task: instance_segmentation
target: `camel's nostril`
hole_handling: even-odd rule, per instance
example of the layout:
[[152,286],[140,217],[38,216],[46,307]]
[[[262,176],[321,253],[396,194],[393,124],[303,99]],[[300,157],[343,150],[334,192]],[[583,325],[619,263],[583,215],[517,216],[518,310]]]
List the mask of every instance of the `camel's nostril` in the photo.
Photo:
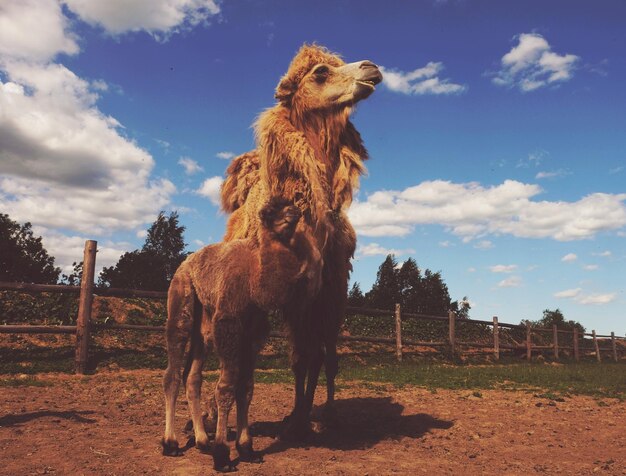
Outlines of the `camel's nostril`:
[[374,63],[368,60],[364,60],[366,61],[362,61],[360,65],[360,68],[368,68],[372,67],[374,68],[378,68],[378,66]]

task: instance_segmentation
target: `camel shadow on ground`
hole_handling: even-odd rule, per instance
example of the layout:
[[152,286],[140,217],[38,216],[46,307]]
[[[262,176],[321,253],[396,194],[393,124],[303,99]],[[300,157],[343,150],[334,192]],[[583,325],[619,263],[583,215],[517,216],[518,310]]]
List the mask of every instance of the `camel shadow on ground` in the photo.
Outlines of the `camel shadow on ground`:
[[[261,453],[268,454],[277,453],[294,446],[317,447],[344,450],[366,449],[385,439],[399,439],[404,437],[419,438],[433,429],[448,429],[453,426],[453,422],[439,419],[427,414],[402,415],[404,408],[400,403],[392,401],[391,397],[345,398],[335,402],[338,418],[337,423],[331,427],[323,426],[321,430],[314,433],[304,443],[294,443],[277,439]],[[258,422],[253,424],[251,428],[253,435],[278,438],[283,425],[282,421],[276,422]],[[321,407],[315,407],[313,413],[313,420],[321,411]]]
[[63,419],[72,420],[81,423],[94,423],[97,421],[95,420],[81,415],[89,415],[95,413],[94,411],[37,411],[35,412],[31,412],[19,414],[8,414],[0,418],[0,427],[18,426],[36,419],[51,417],[55,419]]

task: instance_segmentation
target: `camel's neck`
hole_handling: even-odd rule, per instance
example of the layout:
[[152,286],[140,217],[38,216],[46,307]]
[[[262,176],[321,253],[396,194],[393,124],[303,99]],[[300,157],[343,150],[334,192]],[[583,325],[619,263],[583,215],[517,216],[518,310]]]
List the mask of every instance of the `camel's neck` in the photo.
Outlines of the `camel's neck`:
[[295,127],[299,130],[303,132],[316,155],[316,159],[326,166],[330,174],[337,167],[339,160],[339,155],[341,147],[341,141],[347,126],[350,113],[350,108],[344,108],[322,113],[316,111],[312,112],[300,112],[296,105],[292,110],[291,119]]

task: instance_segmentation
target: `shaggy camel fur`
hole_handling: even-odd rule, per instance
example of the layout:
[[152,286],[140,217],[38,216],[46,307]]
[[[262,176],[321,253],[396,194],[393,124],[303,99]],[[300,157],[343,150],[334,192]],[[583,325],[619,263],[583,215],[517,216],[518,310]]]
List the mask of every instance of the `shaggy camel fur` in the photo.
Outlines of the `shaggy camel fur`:
[[[270,197],[280,196],[296,204],[304,216],[297,227],[311,242],[321,258],[321,288],[312,298],[295,295],[283,307],[283,314],[288,327],[292,346],[292,366],[295,376],[295,405],[282,436],[300,438],[310,429],[309,421],[313,398],[321,366],[325,364],[327,383],[327,410],[331,410],[334,397],[334,381],[338,368],[336,342],[345,313],[350,262],[356,247],[356,235],[345,212],[352,200],[352,195],[360,176],[365,171],[364,162],[368,157],[360,136],[349,119],[355,104],[370,95],[383,78],[376,65],[368,61],[347,64],[336,55],[319,46],[304,45],[294,58],[276,90],[278,104],[262,113],[256,124],[257,149],[234,159],[227,171],[227,177],[222,188],[222,204],[225,211],[231,212],[224,241],[250,237],[258,242],[259,231],[258,206]],[[308,258],[312,269],[318,256],[313,254]]]
[[[306,293],[299,287],[308,285],[309,281],[306,256],[311,255],[307,241],[295,230],[302,213],[297,207],[282,199],[273,199],[259,211],[260,230],[259,243],[244,239],[207,246],[189,256],[180,266],[174,276],[168,292],[168,318],[166,327],[168,366],[164,376],[164,389],[166,404],[166,424],[162,451],[167,455],[180,455],[174,428],[175,406],[181,377],[185,384],[197,447],[206,451],[209,447],[209,440],[204,427],[200,405],[201,371],[209,345],[212,343],[220,362],[220,374],[215,393],[217,412],[217,424],[213,453],[215,470],[232,470],[226,438],[228,415],[233,403],[237,405],[237,437],[236,444],[241,460],[253,461],[252,440],[248,427],[248,411],[253,391],[253,373],[255,358],[262,347],[269,330],[266,312],[284,306],[291,292]],[[187,341],[191,340],[187,359],[184,358]]]

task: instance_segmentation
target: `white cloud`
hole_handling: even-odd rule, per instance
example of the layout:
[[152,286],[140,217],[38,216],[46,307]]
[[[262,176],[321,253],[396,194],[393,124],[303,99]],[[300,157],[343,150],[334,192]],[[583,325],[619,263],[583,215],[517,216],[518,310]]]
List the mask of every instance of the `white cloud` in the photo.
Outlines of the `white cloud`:
[[224,160],[229,160],[236,156],[235,155],[233,152],[228,151],[224,151],[222,152],[218,152],[216,155],[216,157]]
[[100,112],[96,105],[98,97],[89,84],[61,65],[6,61],[5,68],[9,81],[0,84],[0,207],[15,220],[32,222],[45,227],[60,227],[93,235],[109,233],[118,229],[130,229],[153,219],[158,210],[165,206],[175,191],[174,185],[168,180],[149,178],[155,163],[150,155],[120,133],[121,126],[115,119]]
[[183,166],[187,175],[192,175],[196,173],[200,172],[204,170],[197,162],[192,159],[188,157],[182,157],[178,160],[178,164]]
[[[154,220],[159,210],[166,208],[176,189],[171,181],[152,176],[154,161],[150,154],[130,139],[116,119],[101,112],[98,107],[99,93],[111,89],[103,80],[86,81],[64,66],[53,61],[58,54],[79,54],[78,38],[70,29],[73,24],[64,15],[61,3],[55,0],[3,1],[0,11],[0,208],[18,222],[31,221],[49,244],[48,248],[62,266],[66,267],[81,259],[84,238],[106,237],[119,230],[134,230]],[[99,263],[112,264],[123,250],[123,245],[106,242],[100,246]],[[112,2],[91,2],[87,8],[113,6]],[[65,229],[65,235],[53,229]],[[125,15],[128,9],[118,8]]]
[[576,299],[577,302],[584,305],[600,305],[607,304],[615,300],[618,294],[615,293],[606,293],[602,294],[593,294],[582,296],[578,299]]
[[593,256],[606,257],[610,257],[612,256],[612,252],[608,250],[605,251],[596,253],[592,253]]
[[355,201],[349,211],[350,218],[358,233],[365,236],[403,236],[409,234],[416,224],[439,224],[466,242],[490,234],[505,234],[527,238],[550,238],[560,241],[567,241],[591,238],[601,231],[619,229],[626,225],[626,194],[593,193],[575,202],[559,201],[555,202],[531,200],[542,191],[539,186],[508,180],[499,185],[485,187],[477,183],[455,183],[435,179],[400,191],[378,191],[368,196],[366,201]]
[[501,58],[501,68],[495,75],[492,80],[494,84],[511,87],[517,87],[524,92],[532,91],[546,86],[563,82],[571,79],[580,57],[572,54],[558,54],[552,51],[551,47],[544,37],[535,33],[525,33],[517,36],[518,44]]
[[499,287],[504,288],[515,287],[519,287],[522,285],[522,281],[521,277],[517,276],[512,276],[510,277],[505,279],[501,281],[496,285]]
[[159,39],[167,39],[171,34],[188,29],[199,24],[207,22],[209,18],[220,13],[219,2],[212,0],[135,0],[131,2],[124,0],[108,0],[104,1],[82,0],[63,0],[66,6],[87,23],[102,27],[110,34],[117,35],[129,32],[145,31]]
[[626,169],[626,166],[618,166],[609,170],[609,174],[616,174],[620,173]]
[[602,293],[584,294],[582,288],[576,288],[574,289],[570,289],[555,293],[553,297],[560,298],[565,298],[572,299],[573,301],[583,305],[601,305],[610,303],[616,299],[617,295],[616,293]]
[[385,248],[377,243],[371,243],[369,244],[360,246],[357,251],[357,254],[361,256],[370,256],[381,255],[386,256],[392,254],[397,256],[409,254],[415,254],[415,249],[401,249]]
[[561,258],[562,263],[563,262],[572,262],[577,260],[578,258],[579,257],[575,254],[573,253],[569,253],[565,255]]
[[518,267],[519,266],[512,264],[514,265],[498,265],[490,266],[489,268],[491,272],[496,273],[511,273],[515,271]]
[[472,273],[476,272],[476,268],[472,267],[471,267],[467,269],[467,272]]
[[599,266],[595,264],[590,264],[588,265],[584,265],[583,268],[584,270],[589,271],[594,271],[599,269]]
[[444,248],[448,248],[454,246],[454,243],[448,240],[443,240],[445,241],[441,241],[438,243],[440,247]]
[[3,0],[0,10],[0,66],[3,58],[10,58],[23,60],[46,61],[51,59],[59,53],[75,54],[80,51],[75,37],[68,30],[68,20],[63,14],[60,4],[55,0]]
[[215,176],[209,178],[204,181],[200,187],[196,191],[196,193],[209,199],[215,206],[220,206],[221,202],[221,198],[220,194],[223,178],[219,176]]
[[474,248],[479,249],[485,250],[487,249],[491,249],[495,246],[494,245],[491,241],[487,240],[483,240],[479,241],[474,244]]
[[[85,241],[94,237],[76,235],[66,236],[56,231],[47,229],[40,227],[34,227],[35,234],[42,236],[44,246],[51,256],[55,257],[55,265],[61,267],[64,274],[69,274],[72,270],[72,262],[78,263],[83,260]],[[127,251],[133,248],[128,242],[116,243],[109,240],[98,241],[96,260],[96,277],[98,276],[102,267],[107,267],[116,264],[122,254]]]
[[407,94],[419,95],[432,94],[436,95],[441,94],[457,94],[465,92],[468,86],[453,83],[448,79],[441,80],[438,76],[444,68],[443,64],[439,62],[429,62],[425,67],[419,68],[407,73],[399,70],[380,67],[383,77],[383,82],[391,91]]
[[541,171],[536,174],[535,178],[538,179],[545,179],[563,177],[569,175],[571,175],[571,172],[565,169],[557,169],[559,170],[551,171]]
[[573,289],[569,289],[555,293],[553,297],[560,298],[573,298],[579,296],[582,290],[581,288],[575,288]]

